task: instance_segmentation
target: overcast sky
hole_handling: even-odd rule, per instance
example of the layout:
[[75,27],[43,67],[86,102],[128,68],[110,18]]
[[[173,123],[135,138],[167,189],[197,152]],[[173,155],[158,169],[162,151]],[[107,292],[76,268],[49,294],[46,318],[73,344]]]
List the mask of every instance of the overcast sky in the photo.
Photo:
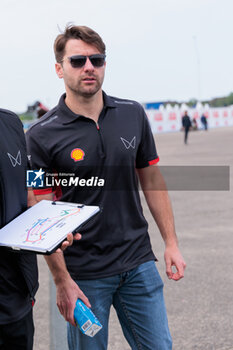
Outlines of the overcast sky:
[[1,48],[0,63],[0,107],[19,112],[26,110],[27,105],[39,100],[50,108],[57,104],[59,98],[64,90],[63,81],[57,78],[54,68],[53,42],[59,31],[58,27],[63,29],[68,22],[91,27],[101,35],[107,47],[107,64],[104,89],[108,94],[124,98],[134,99],[140,102],[161,101],[169,99],[183,101],[193,98],[206,99],[227,95],[233,90],[233,48],[232,44],[233,22],[233,0],[92,0],[0,0],[0,40]]

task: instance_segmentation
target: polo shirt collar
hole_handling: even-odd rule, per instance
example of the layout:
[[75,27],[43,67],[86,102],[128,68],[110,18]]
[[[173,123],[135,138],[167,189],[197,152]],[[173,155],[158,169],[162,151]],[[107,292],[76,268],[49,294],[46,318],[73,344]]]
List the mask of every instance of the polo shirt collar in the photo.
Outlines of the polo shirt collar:
[[104,107],[116,108],[117,106],[117,105],[112,97],[108,96],[103,90],[103,97],[104,103]]
[[[66,94],[64,93],[61,97],[59,101],[58,106],[59,110],[62,112],[62,124],[68,124],[73,122],[79,118],[84,116],[77,114],[76,114],[69,109],[65,102]],[[104,108],[116,108],[117,106],[113,99],[109,96],[103,91]]]

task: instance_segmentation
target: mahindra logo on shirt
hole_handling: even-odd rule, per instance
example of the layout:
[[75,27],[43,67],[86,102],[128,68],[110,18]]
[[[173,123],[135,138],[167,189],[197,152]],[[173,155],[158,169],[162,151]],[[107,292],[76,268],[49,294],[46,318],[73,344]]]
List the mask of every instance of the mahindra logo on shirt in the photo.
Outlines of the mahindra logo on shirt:
[[72,159],[76,162],[78,161],[82,161],[84,159],[85,153],[81,148],[76,148],[72,150],[70,155]]
[[124,145],[126,149],[132,148],[135,149],[136,143],[136,137],[135,135],[131,141],[129,141],[121,137],[120,138]]
[[19,150],[16,156],[17,157],[15,157],[9,153],[7,153],[8,156],[10,160],[13,167],[16,167],[17,163],[19,165],[21,165],[21,154],[20,150]]

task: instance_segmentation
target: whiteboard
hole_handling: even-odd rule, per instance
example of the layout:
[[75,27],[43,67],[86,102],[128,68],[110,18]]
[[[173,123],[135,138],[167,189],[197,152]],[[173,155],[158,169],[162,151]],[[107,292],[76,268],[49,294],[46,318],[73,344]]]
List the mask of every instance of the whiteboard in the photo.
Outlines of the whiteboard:
[[42,200],[35,205],[24,212],[9,223],[0,230],[0,246],[6,246],[16,250],[27,250],[43,254],[51,254],[64,240],[69,232],[73,233],[78,232],[78,229],[100,211],[99,206],[88,206],[81,204],[56,201],[56,202],[46,200]]

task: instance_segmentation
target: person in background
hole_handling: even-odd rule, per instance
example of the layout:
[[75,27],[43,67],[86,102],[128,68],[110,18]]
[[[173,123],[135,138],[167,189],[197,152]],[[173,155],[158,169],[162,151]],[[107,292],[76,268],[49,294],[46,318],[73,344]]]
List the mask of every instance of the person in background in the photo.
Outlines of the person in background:
[[49,111],[42,108],[41,108],[37,110],[37,117],[38,119],[42,117],[42,116],[48,112]]
[[203,125],[204,130],[206,130],[207,132],[208,128],[208,122],[206,117],[204,113],[201,117],[201,121]]
[[36,111],[38,120],[40,118],[50,110],[46,107],[46,106],[41,103],[42,102],[37,101],[35,105],[36,105]]
[[192,121],[192,130],[196,131],[197,129],[198,131],[198,127],[196,118],[193,118]]
[[184,143],[187,144],[188,138],[188,134],[192,126],[191,120],[189,116],[188,117],[188,112],[186,111],[185,110],[184,115],[182,118],[182,125],[184,132]]

